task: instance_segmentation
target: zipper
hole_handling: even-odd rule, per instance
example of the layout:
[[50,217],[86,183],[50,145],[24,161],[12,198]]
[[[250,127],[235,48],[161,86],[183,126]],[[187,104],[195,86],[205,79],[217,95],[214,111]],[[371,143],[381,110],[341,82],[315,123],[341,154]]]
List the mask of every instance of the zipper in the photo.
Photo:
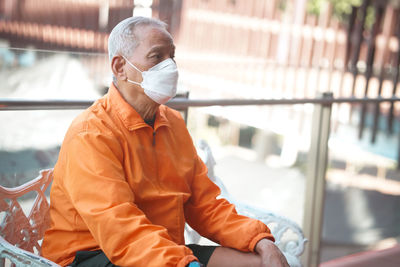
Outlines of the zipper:
[[157,188],[159,193],[161,193],[162,189],[161,185],[160,184],[159,177],[158,162],[157,155],[155,147],[156,143],[155,139],[156,137],[156,129],[153,129],[152,138],[153,136],[152,144],[153,148],[152,151],[155,168],[155,178],[154,182]]

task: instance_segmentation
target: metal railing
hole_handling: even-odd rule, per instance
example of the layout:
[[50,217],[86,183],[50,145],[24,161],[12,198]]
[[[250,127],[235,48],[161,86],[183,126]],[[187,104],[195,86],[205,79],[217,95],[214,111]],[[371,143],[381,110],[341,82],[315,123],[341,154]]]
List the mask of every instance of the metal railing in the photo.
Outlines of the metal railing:
[[[292,99],[214,99],[210,100],[206,99],[198,99],[176,98],[169,101],[166,105],[177,110],[193,107],[224,106],[237,106],[260,105],[283,105],[306,104],[316,104],[327,105],[344,103],[355,104],[379,103],[388,102],[392,103],[400,101],[400,98],[396,97],[385,98],[381,97],[373,98],[357,98],[353,97],[343,98],[337,98],[330,97],[326,98],[314,98]],[[95,100],[33,100],[0,98],[0,111],[9,110],[52,110],[75,109],[84,109],[93,104]]]
[[[175,109],[187,111],[191,107],[228,106],[277,105],[314,104],[315,106],[312,122],[311,138],[307,170],[308,170],[306,183],[305,202],[303,228],[304,233],[310,242],[306,249],[302,259],[304,266],[316,267],[319,263],[320,251],[320,245],[322,226],[325,192],[325,179],[328,160],[328,143],[330,132],[331,116],[332,104],[348,103],[366,105],[371,103],[378,105],[384,102],[388,102],[392,103],[400,101],[399,97],[384,98],[380,97],[376,98],[333,98],[332,93],[323,93],[318,98],[300,99],[221,99],[205,100],[181,98],[176,98],[167,103],[168,106]],[[0,99],[0,111],[19,110],[54,110],[77,109],[84,109],[93,104],[94,100],[36,100],[4,99]]]

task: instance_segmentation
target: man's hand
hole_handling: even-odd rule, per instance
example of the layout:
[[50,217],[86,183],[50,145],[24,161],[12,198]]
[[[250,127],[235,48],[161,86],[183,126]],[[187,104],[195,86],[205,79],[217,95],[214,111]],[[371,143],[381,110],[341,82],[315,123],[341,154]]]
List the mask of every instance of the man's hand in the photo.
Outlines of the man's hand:
[[289,267],[289,266],[285,257],[280,250],[271,240],[267,239],[263,238],[265,239],[262,239],[257,243],[255,247],[255,251],[261,256],[261,265],[259,266],[266,267]]

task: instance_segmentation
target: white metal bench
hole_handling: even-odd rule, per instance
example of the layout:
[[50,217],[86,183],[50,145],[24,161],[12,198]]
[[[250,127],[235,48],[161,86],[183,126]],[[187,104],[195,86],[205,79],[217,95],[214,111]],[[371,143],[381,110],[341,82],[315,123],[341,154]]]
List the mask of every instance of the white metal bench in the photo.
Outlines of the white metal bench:
[[[41,171],[38,177],[18,187],[10,189],[0,186],[0,206],[1,210],[0,225],[0,266],[4,266],[6,258],[17,266],[38,266],[42,267],[47,266],[53,267],[58,265],[40,256],[41,248],[41,242],[45,231],[49,225],[49,214],[48,216],[49,205],[44,193],[52,181],[53,176],[52,169]],[[306,240],[300,227],[294,222],[284,217],[276,215],[272,213],[259,208],[252,207],[235,199],[229,194],[221,180],[214,173],[214,168],[215,162],[210,148],[205,141],[201,141],[198,146],[198,152],[200,156],[206,164],[209,170],[209,176],[221,189],[221,196],[227,199],[236,205],[238,212],[244,215],[258,219],[262,221],[270,227],[273,234],[276,239],[276,243],[285,255],[291,267],[301,266],[299,257],[303,252]],[[29,213],[25,214],[18,198],[34,191],[38,194]],[[198,243],[200,236],[193,230],[186,226],[186,232],[187,242],[194,243]]]

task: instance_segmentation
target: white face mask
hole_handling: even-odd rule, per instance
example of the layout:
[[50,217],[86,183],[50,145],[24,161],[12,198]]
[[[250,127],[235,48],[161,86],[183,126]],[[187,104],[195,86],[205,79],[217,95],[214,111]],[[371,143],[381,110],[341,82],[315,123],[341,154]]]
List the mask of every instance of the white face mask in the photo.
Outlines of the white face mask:
[[173,60],[169,58],[159,63],[146,71],[141,71],[128,60],[124,57],[123,57],[128,63],[131,66],[141,73],[144,80],[140,83],[127,79],[128,82],[139,85],[144,89],[144,93],[154,101],[160,104],[164,104],[176,95],[177,88],[178,74],[177,66]]

